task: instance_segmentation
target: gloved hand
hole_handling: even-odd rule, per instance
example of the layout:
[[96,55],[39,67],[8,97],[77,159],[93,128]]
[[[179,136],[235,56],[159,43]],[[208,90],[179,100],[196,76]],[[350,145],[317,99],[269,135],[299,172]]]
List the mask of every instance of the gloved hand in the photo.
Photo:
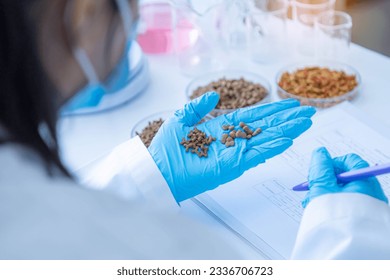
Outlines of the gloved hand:
[[[220,116],[198,125],[198,122],[216,106],[219,100],[219,95],[214,92],[209,92],[185,105],[184,109],[176,111],[173,117],[165,121],[154,138],[150,146],[149,151],[168,184],[177,202],[193,197],[208,190],[213,189],[240,176],[247,170],[254,167],[268,159],[281,153],[292,145],[292,140],[308,129],[312,124],[310,117],[315,113],[315,109],[311,107],[300,107],[298,101],[292,99],[250,108],[241,109],[229,114]],[[208,135],[218,139],[209,146],[208,157],[199,158],[197,154],[187,153],[180,143],[195,126]],[[221,142],[222,133],[227,133],[222,129],[222,125],[234,125],[237,130],[241,121],[246,123],[252,129],[260,127],[263,132],[249,140],[235,138],[235,146],[227,148]]]
[[388,203],[388,200],[383,191],[377,179],[374,177],[363,180],[355,181],[344,184],[337,183],[336,174],[358,169],[368,167],[368,163],[359,156],[355,154],[350,154],[332,159],[326,148],[319,148],[313,152],[309,174],[309,189],[310,189],[302,203],[302,207],[306,207],[310,201],[319,196],[332,193],[361,193],[378,199]]

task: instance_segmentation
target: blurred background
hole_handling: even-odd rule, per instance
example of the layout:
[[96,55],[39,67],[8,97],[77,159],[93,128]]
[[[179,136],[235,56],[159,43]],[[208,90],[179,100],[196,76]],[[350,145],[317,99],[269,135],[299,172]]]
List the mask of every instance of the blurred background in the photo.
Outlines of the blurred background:
[[353,17],[352,41],[358,44],[381,53],[390,57],[390,36],[388,36],[390,29],[390,0],[336,0],[336,8],[347,12]]

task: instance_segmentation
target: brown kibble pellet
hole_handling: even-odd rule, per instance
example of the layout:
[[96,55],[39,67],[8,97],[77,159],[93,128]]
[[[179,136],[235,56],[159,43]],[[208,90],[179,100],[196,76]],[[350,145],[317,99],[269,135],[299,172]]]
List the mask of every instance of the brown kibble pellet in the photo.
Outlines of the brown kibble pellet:
[[232,125],[230,127],[229,125],[229,130],[232,131],[233,131],[235,127]]
[[[224,133],[222,136],[224,141],[224,143],[227,148],[235,145],[235,143],[234,139],[236,138],[240,138],[248,140],[261,133],[261,128],[258,128],[253,131],[244,122],[240,122],[239,125],[243,130],[237,129],[239,130],[233,130],[228,133],[229,134]],[[229,128],[232,127],[234,128],[234,126],[229,126]]]
[[252,135],[253,133],[253,132],[246,124],[243,128],[244,131],[248,134]]
[[221,143],[224,144],[226,143],[226,139],[227,139],[229,135],[225,133],[222,135]]
[[229,147],[231,147],[235,145],[235,141],[233,140],[228,142],[224,145],[228,148]]
[[238,130],[236,133],[236,138],[246,138],[247,136],[247,135],[244,131]]
[[224,130],[229,130],[230,126],[228,125],[223,125],[222,128]]
[[[189,139],[183,138],[182,141],[179,143],[185,147],[186,152],[190,152],[194,154],[197,154],[200,158],[203,157],[208,157],[209,145],[214,141],[216,141],[216,138],[212,136],[207,136],[206,134],[195,127],[195,128],[188,133],[187,138]],[[226,138],[228,137],[227,133],[225,137]]]
[[261,133],[262,132],[261,128],[258,128],[253,132],[252,136],[255,136]]

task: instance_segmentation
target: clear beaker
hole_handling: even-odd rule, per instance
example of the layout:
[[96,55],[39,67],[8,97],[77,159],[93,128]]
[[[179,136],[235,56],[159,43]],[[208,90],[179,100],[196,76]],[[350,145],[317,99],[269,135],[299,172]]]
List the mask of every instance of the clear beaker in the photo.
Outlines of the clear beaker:
[[316,36],[316,41],[317,45],[316,50],[316,56],[321,59],[323,58],[341,61],[347,61],[351,39],[352,19],[350,15],[344,12],[334,11],[330,11],[321,14],[317,17],[315,22]]
[[293,10],[293,18],[297,28],[296,41],[296,48],[299,53],[310,56],[314,56],[316,44],[315,43],[315,32],[314,25],[316,17],[321,13],[334,10],[335,2],[337,0],[292,0],[291,2]]
[[226,57],[224,41],[224,16],[225,2],[221,0],[214,0],[206,2],[202,1],[204,6],[194,6],[195,3],[200,4],[200,1],[180,0],[173,1],[176,13],[175,24],[176,54],[179,62],[179,66],[183,74],[191,76],[196,76],[204,73],[218,70],[223,68],[226,64]]
[[248,39],[249,44],[248,47],[251,59],[257,62],[263,62],[276,61],[286,54],[287,32],[286,25],[287,13],[289,5],[288,0],[249,0],[247,20],[249,40]]

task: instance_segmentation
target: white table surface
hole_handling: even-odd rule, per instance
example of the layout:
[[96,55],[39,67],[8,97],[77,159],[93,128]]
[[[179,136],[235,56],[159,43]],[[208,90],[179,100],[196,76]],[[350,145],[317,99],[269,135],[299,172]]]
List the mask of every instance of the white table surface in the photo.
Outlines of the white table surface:
[[[77,169],[108,152],[117,145],[129,139],[131,130],[138,121],[154,113],[181,108],[186,101],[185,92],[186,87],[191,78],[181,75],[174,56],[149,56],[151,76],[151,84],[145,92],[133,101],[115,110],[100,114],[65,118],[60,121],[59,131],[60,139],[63,149],[63,158],[70,168]],[[390,129],[390,58],[356,45],[351,45],[349,64],[354,67],[360,72],[363,83],[360,95],[352,101],[354,105],[375,119],[381,122]],[[199,220],[226,237],[230,243],[240,251],[244,258],[257,259],[263,258],[255,250],[210,216],[190,201],[183,203],[182,211],[193,218]],[[257,64],[247,61],[233,62],[229,68],[251,71],[267,78],[272,85],[272,101],[278,100],[275,84],[275,77],[278,70],[284,66],[296,61],[297,57],[287,57],[283,60],[275,63]]]

